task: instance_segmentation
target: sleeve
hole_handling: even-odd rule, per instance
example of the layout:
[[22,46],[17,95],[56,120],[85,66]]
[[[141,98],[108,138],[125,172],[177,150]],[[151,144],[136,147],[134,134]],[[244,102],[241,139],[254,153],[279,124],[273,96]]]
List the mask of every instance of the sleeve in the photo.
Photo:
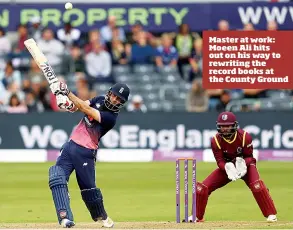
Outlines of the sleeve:
[[51,46],[50,45],[46,45],[46,43],[42,40],[41,39],[38,43],[38,45],[45,55],[49,53],[52,53],[51,48]]
[[106,42],[106,41],[110,40],[108,39],[109,37],[109,32],[107,28],[107,26],[103,26],[100,31],[101,36],[102,40]]
[[4,71],[2,70],[0,70],[0,80],[1,82],[4,78]]
[[64,29],[59,29],[57,32],[57,36],[58,40],[63,41],[65,41],[65,33]]
[[115,123],[115,115],[107,111],[100,111],[101,119],[101,124],[102,126],[113,127]]
[[218,166],[221,170],[225,170],[225,166],[226,162],[223,156],[223,151],[222,153],[221,146],[220,146],[218,141],[216,137],[216,136],[214,136],[211,141],[211,147],[215,158]]
[[161,56],[161,51],[160,47],[155,48],[157,49],[153,49],[153,55],[156,57],[161,57],[162,55]]
[[191,102],[191,92],[189,92],[186,97],[185,103],[186,107],[186,110],[189,112],[191,112],[191,107],[192,109]]
[[90,102],[90,106],[91,106],[96,103],[97,103],[100,97],[98,96],[99,97],[95,97],[89,100]]
[[191,53],[191,58],[194,59],[196,54],[195,53],[195,49],[193,47]]
[[16,70],[15,72],[14,70],[13,77],[13,81],[17,83],[19,87],[22,85],[21,77],[21,73],[20,72]]
[[80,30],[76,29],[73,29],[72,34],[71,35],[73,40],[75,40],[75,41],[79,39],[81,34]]
[[64,51],[64,46],[61,41],[56,40],[56,42],[54,43],[56,43],[54,47],[55,47],[54,52],[56,55],[63,55]]
[[11,52],[11,45],[10,41],[6,38],[4,38],[5,40],[4,39],[5,42],[3,47],[2,48],[4,51],[6,55],[8,53]]
[[245,161],[247,166],[251,164],[256,164],[256,160],[253,156],[253,147],[252,138],[250,134],[245,131],[243,135],[243,141],[242,145],[243,149],[243,157]]
[[105,53],[104,57],[103,55],[103,61],[102,59],[103,64],[103,68],[101,74],[106,77],[109,76],[110,72],[111,74],[111,67],[112,69],[111,62],[111,57],[109,53]]
[[119,34],[121,41],[125,41],[126,39],[125,31],[121,28],[120,27]]
[[172,59],[175,60],[173,59],[178,60],[179,57],[177,49],[174,47],[172,48],[174,48],[173,57]]

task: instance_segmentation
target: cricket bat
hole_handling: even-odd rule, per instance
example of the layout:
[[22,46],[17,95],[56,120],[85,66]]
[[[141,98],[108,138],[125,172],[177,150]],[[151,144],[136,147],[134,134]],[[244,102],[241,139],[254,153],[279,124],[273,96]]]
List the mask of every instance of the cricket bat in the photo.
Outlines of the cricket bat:
[[40,69],[41,69],[45,77],[49,84],[50,84],[54,83],[58,81],[58,79],[51,66],[48,62],[47,58],[46,57],[38,46],[34,39],[33,40],[32,38],[25,41],[24,44],[30,53]]

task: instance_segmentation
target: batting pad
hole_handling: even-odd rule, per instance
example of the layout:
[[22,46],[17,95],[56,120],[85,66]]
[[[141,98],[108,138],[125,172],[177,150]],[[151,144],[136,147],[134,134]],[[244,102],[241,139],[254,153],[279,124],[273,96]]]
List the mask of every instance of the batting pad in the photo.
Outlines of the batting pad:
[[67,184],[66,177],[63,169],[59,166],[51,166],[49,170],[49,186],[52,192],[52,194],[55,206],[59,224],[61,224],[62,219],[68,219],[72,221],[73,221],[73,215],[70,206],[70,202]]
[[100,189],[96,188],[91,188],[93,189],[86,189],[81,191],[82,198],[86,205],[90,213],[92,218],[94,221],[98,221],[99,219],[106,220],[107,218],[107,214],[104,208],[103,201],[103,197]]
[[269,193],[269,192],[264,183],[262,180],[258,180],[258,181],[251,183],[250,186],[249,186],[252,192],[254,197],[258,204],[258,205],[262,212],[264,216],[264,217],[268,217],[270,215],[276,215],[277,213],[274,203]]

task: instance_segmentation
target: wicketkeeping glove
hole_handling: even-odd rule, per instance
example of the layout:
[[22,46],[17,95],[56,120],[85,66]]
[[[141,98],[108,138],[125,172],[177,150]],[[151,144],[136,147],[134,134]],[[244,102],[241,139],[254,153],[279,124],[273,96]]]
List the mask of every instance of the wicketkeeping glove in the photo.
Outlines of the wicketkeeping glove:
[[240,157],[236,157],[236,163],[235,163],[237,171],[239,172],[241,179],[247,172],[247,168],[246,163],[244,159]]
[[237,170],[232,162],[229,162],[225,164],[225,170],[229,179],[233,181],[235,181],[240,178],[239,172]]

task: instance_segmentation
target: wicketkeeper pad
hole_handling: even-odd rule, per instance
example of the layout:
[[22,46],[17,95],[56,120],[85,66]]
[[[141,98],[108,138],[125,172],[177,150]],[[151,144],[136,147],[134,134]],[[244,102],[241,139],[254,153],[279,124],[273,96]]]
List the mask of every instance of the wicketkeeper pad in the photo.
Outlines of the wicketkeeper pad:
[[274,203],[271,197],[267,188],[262,180],[258,180],[258,181],[251,183],[249,187],[250,187],[251,190],[256,201],[257,201],[258,205],[262,212],[264,216],[264,217],[268,217],[270,215],[276,215],[277,213]]
[[69,195],[66,178],[64,171],[60,166],[51,166],[49,170],[49,186],[52,192],[52,194],[56,210],[59,223],[60,225],[63,218],[64,219],[68,219],[72,221],[73,221],[73,215],[70,206],[70,200]]
[[103,197],[100,189],[98,188],[93,188],[91,189],[86,189],[81,191],[81,193],[83,200],[85,203],[91,215],[91,216],[94,221],[98,221],[99,219],[106,220],[107,218],[107,214],[104,208],[103,201]]
[[197,218],[200,220],[202,220],[205,213],[206,208],[208,200],[209,195],[208,192],[208,187],[205,185],[199,182],[197,182],[196,189],[196,210]]

